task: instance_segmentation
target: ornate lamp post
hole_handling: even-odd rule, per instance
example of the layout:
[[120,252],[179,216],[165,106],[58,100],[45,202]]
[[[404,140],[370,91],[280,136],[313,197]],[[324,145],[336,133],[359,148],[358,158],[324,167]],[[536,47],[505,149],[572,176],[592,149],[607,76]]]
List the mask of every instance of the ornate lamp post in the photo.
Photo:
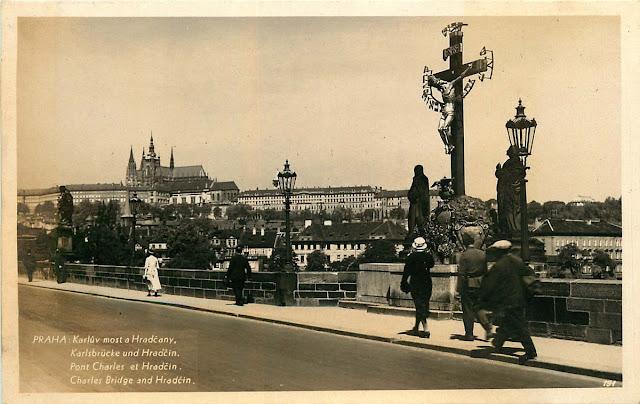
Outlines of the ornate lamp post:
[[133,217],[132,224],[132,237],[134,244],[134,251],[135,249],[136,237],[135,233],[136,227],[136,217],[139,211],[140,206],[142,202],[142,200],[137,197],[137,193],[135,192],[134,191],[132,198],[129,199],[129,203],[131,212]]
[[[290,199],[293,193],[297,176],[298,175],[290,170],[290,166],[287,158],[283,171],[280,171],[277,175],[277,185],[285,200],[285,217],[286,247],[285,270],[290,271],[292,264],[290,234]],[[276,181],[274,181],[274,185],[276,185]]]
[[516,111],[516,116],[505,123],[510,145],[516,148],[520,160],[524,169],[520,191],[521,239],[521,258],[526,262],[530,260],[528,233],[528,221],[527,206],[526,185],[527,181],[526,176],[526,170],[529,169],[526,163],[528,156],[532,154],[532,150],[537,124],[534,118],[528,120],[525,114],[521,99],[520,98]]

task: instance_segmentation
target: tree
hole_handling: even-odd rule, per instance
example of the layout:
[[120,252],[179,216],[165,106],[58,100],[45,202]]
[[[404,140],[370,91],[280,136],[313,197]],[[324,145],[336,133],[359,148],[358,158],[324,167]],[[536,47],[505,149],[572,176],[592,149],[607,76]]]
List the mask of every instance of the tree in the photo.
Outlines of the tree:
[[47,215],[55,215],[56,211],[56,207],[52,201],[46,201],[42,204],[38,204],[35,208],[35,212],[36,214]]
[[252,209],[251,206],[244,204],[238,204],[230,206],[226,209],[226,214],[228,219],[233,220],[245,220],[250,217]]
[[[286,256],[286,248],[283,244],[282,246],[275,247],[271,256],[267,261],[267,265],[270,271],[275,272],[285,272]],[[295,252],[290,248],[289,250],[292,262],[292,271],[295,272],[299,271],[299,267],[296,256]]]
[[215,206],[217,207],[214,207],[213,212],[214,218],[218,218],[222,216],[222,211],[220,207],[219,206]]
[[374,240],[367,245],[366,248],[361,257],[362,258],[361,262],[366,263],[376,262],[377,263],[387,263],[396,261],[397,257],[395,244],[391,241],[387,240]]
[[315,250],[307,256],[307,262],[306,271],[324,271],[328,260],[328,256],[320,250]]
[[565,216],[566,204],[561,201],[548,201],[543,204],[543,212],[546,218],[564,218]]
[[373,209],[367,208],[369,209],[366,209],[362,212],[361,217],[363,221],[373,221],[375,216],[375,210]]
[[284,210],[278,210],[270,208],[268,209],[262,210],[260,215],[266,222],[280,220],[285,220],[285,214]]
[[544,213],[543,207],[541,204],[535,201],[532,201],[528,203],[527,208],[528,217],[530,222],[532,222],[537,218],[538,218],[542,217],[543,211]]
[[30,213],[30,209],[29,206],[24,203],[18,203],[17,206],[17,213],[20,214],[28,214]]
[[356,258],[355,256],[348,256],[343,259],[344,260],[332,262],[330,265],[331,269],[338,271],[356,271],[358,270],[361,259],[360,257]]
[[343,221],[344,220],[351,221],[353,216],[353,214],[352,209],[348,208],[340,207],[335,208],[330,215],[331,220],[334,222],[339,223]]
[[600,279],[614,277],[613,269],[614,267],[614,263],[609,254],[602,250],[597,249],[592,253],[593,260],[593,264],[597,266],[597,268],[593,273],[593,277]]
[[203,224],[196,221],[182,221],[179,226],[170,233],[167,241],[168,247],[168,254],[171,259],[170,265],[174,268],[197,269],[210,269],[212,264],[216,263],[216,255],[212,244],[210,243],[208,235],[209,229],[205,229],[200,226]]
[[558,255],[558,259],[560,264],[560,267],[565,270],[569,270],[573,276],[573,277],[577,278],[581,277],[581,271],[580,271],[582,264],[580,257],[584,252],[578,248],[575,243],[569,243],[561,248]]
[[103,202],[92,204],[79,204],[82,208],[80,212],[82,216],[78,218],[74,218],[74,222],[85,222],[82,218],[93,212],[94,221],[91,227],[84,227],[77,231],[73,242],[74,256],[82,262],[95,262],[96,264],[115,265],[129,265],[134,246],[129,242],[127,230],[119,225],[120,208],[118,202],[111,200],[108,204]]
[[396,207],[389,212],[389,216],[393,219],[403,219],[407,218],[407,212],[401,207]]

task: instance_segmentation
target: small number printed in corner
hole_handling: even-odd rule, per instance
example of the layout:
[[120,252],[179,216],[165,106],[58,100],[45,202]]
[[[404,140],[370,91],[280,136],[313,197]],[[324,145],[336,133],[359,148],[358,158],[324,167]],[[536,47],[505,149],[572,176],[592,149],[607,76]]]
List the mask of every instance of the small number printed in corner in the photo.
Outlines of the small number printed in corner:
[[614,387],[616,385],[616,381],[614,380],[604,380],[603,383],[603,387]]

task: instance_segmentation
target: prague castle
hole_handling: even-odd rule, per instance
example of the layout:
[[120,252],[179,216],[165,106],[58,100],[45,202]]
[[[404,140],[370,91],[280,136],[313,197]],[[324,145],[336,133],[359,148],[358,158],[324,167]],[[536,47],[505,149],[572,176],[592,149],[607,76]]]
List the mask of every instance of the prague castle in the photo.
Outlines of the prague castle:
[[[143,152],[139,168],[136,163],[131,149],[126,171],[126,186],[121,183],[101,184],[66,184],[67,189],[73,194],[74,203],[78,204],[84,201],[91,202],[101,202],[118,201],[122,206],[126,205],[133,192],[144,201],[155,205],[178,204],[205,204],[224,205],[233,203],[237,201],[239,190],[234,181],[219,181],[209,178],[202,165],[176,167],[172,150],[168,168],[161,165],[160,156],[156,154],[153,137],[151,135],[148,153]],[[18,202],[27,205],[32,211],[38,205],[47,202],[57,203],[58,186],[44,189],[18,190]]]
[[137,169],[133,153],[133,148],[131,148],[129,160],[126,172],[126,185],[130,187],[151,186],[175,182],[201,182],[206,188],[212,183],[204,169],[201,165],[176,167],[174,161],[173,149],[172,147],[169,167],[161,166],[160,157],[155,151],[153,136],[151,135],[148,154],[143,151],[139,169]]

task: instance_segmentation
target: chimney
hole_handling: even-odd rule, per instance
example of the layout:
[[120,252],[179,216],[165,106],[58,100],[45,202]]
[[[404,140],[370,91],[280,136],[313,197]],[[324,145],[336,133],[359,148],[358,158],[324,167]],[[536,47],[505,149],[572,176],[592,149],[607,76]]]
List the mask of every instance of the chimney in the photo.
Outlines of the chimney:
[[323,226],[330,226],[332,225],[332,221],[330,220],[325,220],[323,224],[325,225]]
[[306,220],[305,220],[304,224],[304,228],[307,228],[311,226],[312,224],[312,220],[308,219]]

